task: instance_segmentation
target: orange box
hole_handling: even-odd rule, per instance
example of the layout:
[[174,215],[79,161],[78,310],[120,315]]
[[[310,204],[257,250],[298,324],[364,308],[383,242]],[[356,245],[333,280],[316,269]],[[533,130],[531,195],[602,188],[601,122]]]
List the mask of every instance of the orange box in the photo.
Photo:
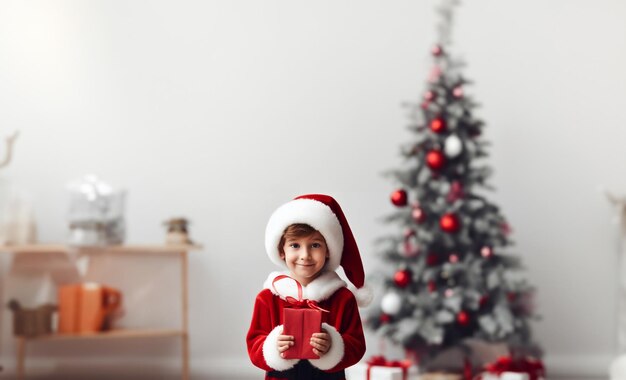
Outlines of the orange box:
[[118,309],[121,304],[121,293],[119,290],[96,283],[85,283],[60,286],[58,293],[58,308],[59,312],[58,329],[58,333],[95,333],[109,328],[108,323],[110,316]]

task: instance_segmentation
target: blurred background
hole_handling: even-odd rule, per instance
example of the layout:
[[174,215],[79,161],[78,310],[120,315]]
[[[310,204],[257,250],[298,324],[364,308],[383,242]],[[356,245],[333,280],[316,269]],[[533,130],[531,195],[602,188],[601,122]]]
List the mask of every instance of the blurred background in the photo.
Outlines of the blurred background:
[[[399,146],[410,139],[405,102],[418,102],[424,89],[435,32],[435,1],[166,1],[0,1],[0,138],[18,132],[11,163],[0,171],[2,184],[32,209],[39,242],[64,242],[67,235],[67,182],[91,173],[126,191],[126,243],[159,244],[165,241],[164,220],[177,215],[189,218],[191,238],[204,247],[189,256],[189,316],[191,368],[193,378],[236,379],[261,378],[246,356],[245,338],[255,297],[273,266],[264,252],[264,225],[274,208],[299,194],[320,192],[331,194],[340,202],[359,243],[367,271],[374,262],[373,242],[384,231],[381,218],[393,210],[388,198],[395,185],[380,174],[401,164]],[[610,361],[617,355],[618,273],[620,226],[616,223],[617,209],[608,202],[601,188],[625,195],[626,128],[626,3],[618,0],[532,1],[465,0],[457,10],[453,40],[454,52],[468,62],[464,75],[476,82],[465,89],[483,105],[476,112],[487,124],[484,135],[492,144],[488,164],[494,169],[492,198],[510,222],[515,253],[521,254],[529,281],[537,288],[537,312],[543,318],[533,325],[535,337],[545,350],[545,362],[552,376],[606,377]],[[178,372],[180,346],[174,338],[160,341],[106,342],[94,347],[83,342],[29,345],[27,368],[44,376],[93,368],[148,367],[156,375]],[[13,373],[15,351],[9,310],[3,304],[0,349],[1,378]],[[139,280],[153,293],[171,297],[166,280],[180,269],[165,262]],[[145,320],[176,324],[179,312],[149,298]],[[0,254],[0,274],[6,289],[14,254]],[[367,338],[371,348],[377,348],[375,337]]]

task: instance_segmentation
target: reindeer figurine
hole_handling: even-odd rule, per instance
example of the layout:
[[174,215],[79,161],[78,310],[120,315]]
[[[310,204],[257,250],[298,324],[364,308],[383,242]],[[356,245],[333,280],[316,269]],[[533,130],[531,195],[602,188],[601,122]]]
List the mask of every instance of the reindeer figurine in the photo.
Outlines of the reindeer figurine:
[[5,141],[6,149],[5,156],[1,162],[0,160],[0,169],[1,169],[7,166],[11,162],[13,150],[13,145],[19,134],[18,130],[11,135],[7,137],[6,137]]
[[[0,244],[27,244],[36,242],[36,225],[32,209],[32,205],[18,192],[17,193],[11,184],[10,179],[0,178]],[[7,167],[12,160],[15,141],[20,133],[17,131],[5,138],[5,142],[6,150],[3,157],[0,162],[0,170]]]

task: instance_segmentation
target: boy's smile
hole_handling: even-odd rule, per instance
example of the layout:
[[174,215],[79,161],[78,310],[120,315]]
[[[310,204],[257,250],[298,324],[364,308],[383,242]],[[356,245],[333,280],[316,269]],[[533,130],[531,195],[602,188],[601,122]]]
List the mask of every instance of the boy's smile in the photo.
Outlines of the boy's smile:
[[286,240],[283,249],[284,253],[281,253],[281,257],[285,262],[293,277],[297,280],[304,286],[308,285],[312,281],[318,276],[325,264],[328,256],[328,250],[324,237],[317,231],[310,235],[303,237],[296,237]]

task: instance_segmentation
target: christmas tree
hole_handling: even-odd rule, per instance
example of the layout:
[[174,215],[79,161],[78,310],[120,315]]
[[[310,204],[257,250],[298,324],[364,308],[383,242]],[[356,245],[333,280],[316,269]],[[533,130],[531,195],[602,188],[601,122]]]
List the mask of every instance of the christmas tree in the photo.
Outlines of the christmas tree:
[[368,325],[418,357],[422,366],[445,349],[453,347],[467,348],[464,343],[469,337],[491,342],[506,342],[513,354],[539,353],[532,341],[529,322],[533,317],[531,301],[533,289],[520,274],[521,264],[519,259],[506,250],[512,243],[509,226],[498,208],[485,197],[492,188],[488,182],[491,171],[482,161],[486,157],[488,144],[481,135],[485,124],[474,115],[477,104],[466,92],[469,81],[460,74],[464,64],[450,54],[450,34],[455,1],[446,1],[439,11],[442,21],[439,27],[439,40],[432,50],[433,65],[422,101],[412,106],[412,121],[410,128],[418,138],[401,149],[406,162],[404,168],[390,172],[401,186],[391,194],[394,211],[386,220],[396,232],[380,239],[382,257],[389,270],[383,277],[381,302],[368,316]]

